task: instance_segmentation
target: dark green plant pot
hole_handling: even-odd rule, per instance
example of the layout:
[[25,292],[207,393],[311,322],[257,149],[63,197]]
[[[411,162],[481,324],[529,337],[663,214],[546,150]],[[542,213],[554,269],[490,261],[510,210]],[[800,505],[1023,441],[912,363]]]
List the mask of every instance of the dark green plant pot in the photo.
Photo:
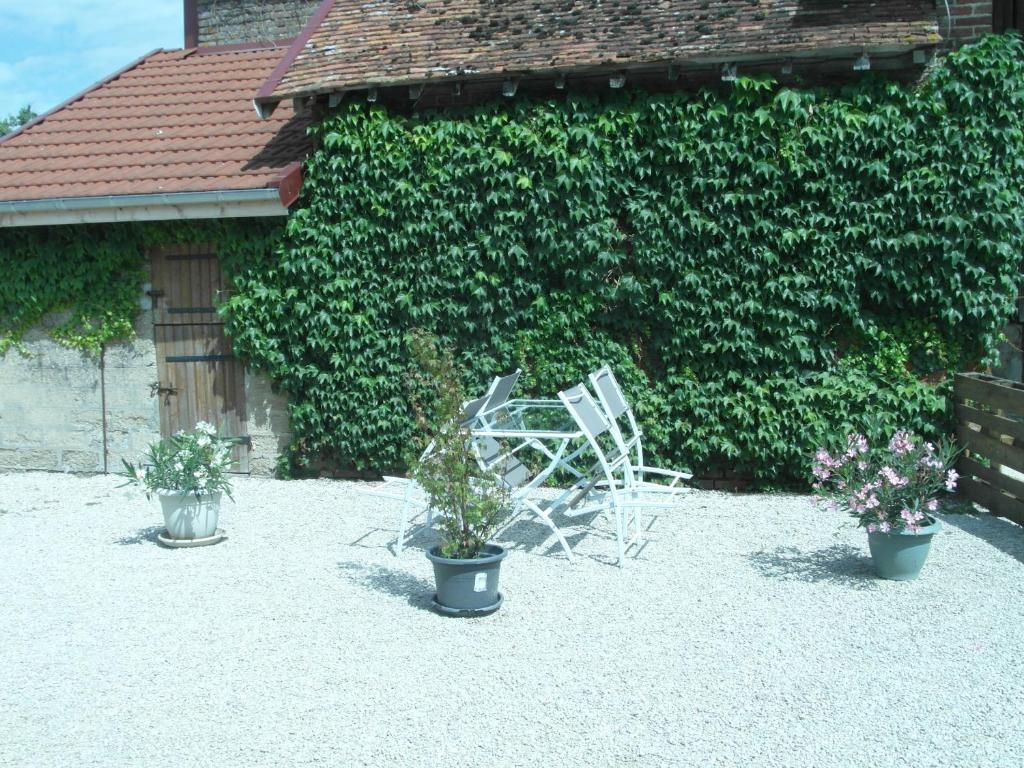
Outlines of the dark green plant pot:
[[437,591],[434,602],[440,612],[455,615],[477,615],[493,612],[501,606],[502,598],[498,591],[501,562],[509,553],[498,545],[489,544],[484,547],[479,557],[472,559],[455,559],[443,557],[440,553],[440,547],[435,547],[426,553],[433,566]]
[[924,564],[930,549],[932,537],[942,528],[940,522],[929,517],[927,525],[921,527],[917,534],[904,531],[892,533],[868,533],[868,541],[876,574],[882,578],[894,580],[912,580],[917,578]]

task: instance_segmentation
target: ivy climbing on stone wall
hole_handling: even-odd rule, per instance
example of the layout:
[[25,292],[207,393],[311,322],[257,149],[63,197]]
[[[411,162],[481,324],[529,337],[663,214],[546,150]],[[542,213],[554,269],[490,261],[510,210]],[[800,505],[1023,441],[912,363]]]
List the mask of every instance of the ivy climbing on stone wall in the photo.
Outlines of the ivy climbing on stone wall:
[[458,111],[405,116],[360,104],[349,105],[317,128],[321,147],[307,164],[305,191],[274,266],[240,273],[226,314],[237,349],[273,376],[290,394],[295,462],[323,457],[362,469],[397,465],[413,428],[403,382],[409,365],[402,337],[414,325],[432,329],[457,350],[471,386],[481,391],[491,376],[521,365],[526,393],[550,397],[605,361],[613,364],[637,405],[650,441],[665,463],[750,472],[766,484],[803,481],[808,450],[833,433],[851,427],[879,432],[900,424],[934,435],[947,427],[945,373],[990,358],[1013,298],[1024,233],[1020,181],[1024,176],[1024,47],[1017,36],[991,37],[946,57],[925,82],[913,88],[871,78],[838,90],[781,90],[772,80],[743,79],[721,91],[496,103]]
[[458,350],[470,386],[481,390],[493,374],[522,366],[524,392],[549,397],[604,362],[612,363],[637,407],[650,443],[664,463],[749,472],[767,484],[803,481],[809,448],[848,427],[879,433],[900,424],[934,435],[948,428],[946,374],[990,359],[1014,298],[1024,235],[1024,46],[1016,35],[992,37],[950,55],[916,88],[872,78],[838,90],[793,90],[767,80],[741,79],[730,89],[547,101],[503,101],[464,110],[406,116],[352,104],[316,128],[322,145],[307,163],[304,195],[281,240],[281,220],[60,227],[0,230],[0,353],[51,312],[65,313],[53,336],[86,351],[132,332],[149,245],[172,242],[213,242],[235,286],[224,311],[236,351],[271,375],[290,396],[295,465],[322,458],[358,469],[397,466],[413,429],[404,382],[409,363],[402,339],[411,326],[427,327]]
[[39,227],[0,229],[0,356],[19,343],[25,333],[48,316],[59,314],[59,320],[49,331],[54,338],[69,347],[97,353],[103,344],[133,335],[134,322],[140,311],[141,289],[149,271],[145,256],[148,248],[162,244],[211,243],[229,274],[267,262],[285,226],[282,219],[236,219],[228,220]]

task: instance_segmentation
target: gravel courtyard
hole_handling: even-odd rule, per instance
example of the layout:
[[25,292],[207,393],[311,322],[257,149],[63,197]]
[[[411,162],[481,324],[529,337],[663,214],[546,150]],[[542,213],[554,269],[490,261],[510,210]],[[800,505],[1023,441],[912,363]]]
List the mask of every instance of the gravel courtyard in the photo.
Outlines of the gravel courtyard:
[[[1019,663],[1024,640],[1024,531],[988,515],[948,517],[920,581],[900,584],[873,579],[864,535],[798,496],[693,493],[682,507],[650,519],[649,543],[623,570],[612,565],[615,547],[607,519],[567,528],[578,560],[570,565],[543,526],[523,518],[501,537],[514,548],[502,570],[503,609],[489,618],[445,619],[428,610],[433,578],[422,552],[411,549],[397,560],[387,548],[396,521],[392,505],[366,496],[360,484],[332,481],[241,480],[221,519],[230,538],[215,547],[172,551],[158,546],[159,509],[112,477],[0,474],[0,765],[9,766],[792,766],[1012,766],[1024,762],[1024,677]],[[433,541],[425,532],[414,541],[419,548]]]

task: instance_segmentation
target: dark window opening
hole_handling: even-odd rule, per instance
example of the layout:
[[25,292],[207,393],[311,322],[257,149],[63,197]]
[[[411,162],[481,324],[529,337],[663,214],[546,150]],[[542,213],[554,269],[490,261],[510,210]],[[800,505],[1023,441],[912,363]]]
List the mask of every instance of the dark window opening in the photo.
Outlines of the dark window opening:
[[1024,0],[993,0],[993,32],[1002,32],[1008,29],[1015,29],[1020,30],[1024,29]]

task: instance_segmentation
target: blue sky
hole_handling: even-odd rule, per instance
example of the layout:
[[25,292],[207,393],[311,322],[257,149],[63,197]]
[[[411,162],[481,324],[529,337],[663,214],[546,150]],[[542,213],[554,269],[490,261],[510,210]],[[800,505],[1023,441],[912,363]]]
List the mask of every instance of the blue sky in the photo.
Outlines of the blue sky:
[[37,113],[47,110],[155,48],[180,48],[183,44],[183,1],[178,0],[0,0],[0,117],[7,116],[29,103]]

